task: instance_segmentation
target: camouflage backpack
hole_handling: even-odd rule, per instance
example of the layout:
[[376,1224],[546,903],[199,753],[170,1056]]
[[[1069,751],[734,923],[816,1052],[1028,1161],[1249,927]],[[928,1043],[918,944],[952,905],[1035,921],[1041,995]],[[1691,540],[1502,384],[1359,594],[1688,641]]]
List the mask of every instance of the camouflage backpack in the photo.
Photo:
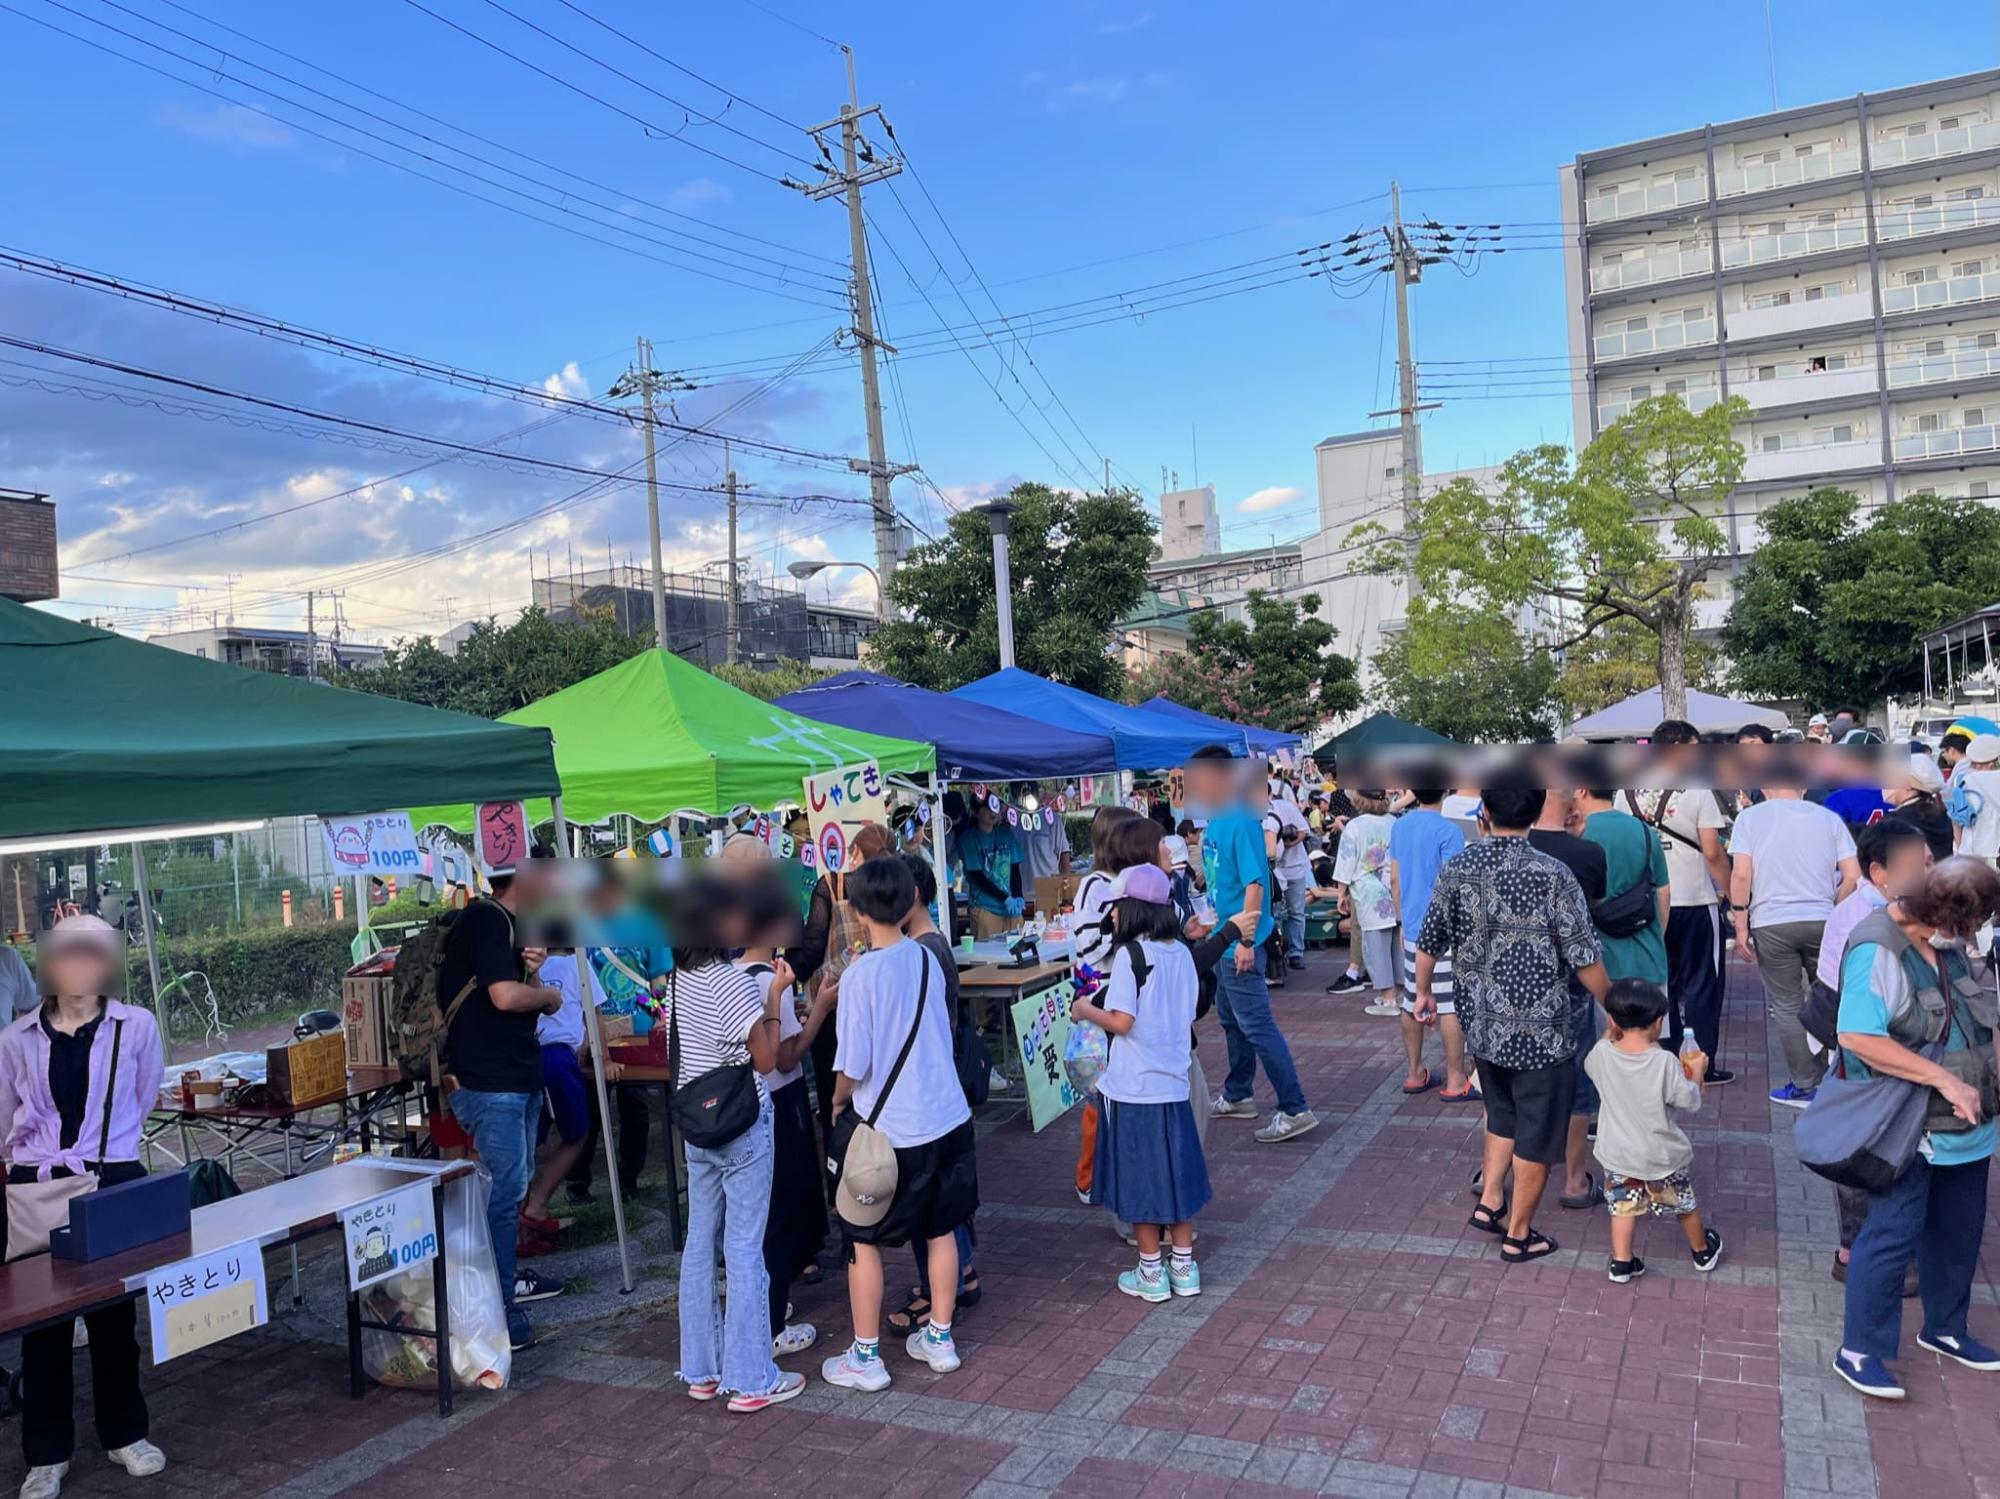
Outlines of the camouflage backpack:
[[441,1062],[453,1018],[478,983],[470,979],[456,995],[442,1001],[439,992],[439,982],[449,939],[465,912],[450,908],[435,917],[402,943],[397,953],[389,1019],[389,1047],[406,1078],[437,1084],[440,1080]]

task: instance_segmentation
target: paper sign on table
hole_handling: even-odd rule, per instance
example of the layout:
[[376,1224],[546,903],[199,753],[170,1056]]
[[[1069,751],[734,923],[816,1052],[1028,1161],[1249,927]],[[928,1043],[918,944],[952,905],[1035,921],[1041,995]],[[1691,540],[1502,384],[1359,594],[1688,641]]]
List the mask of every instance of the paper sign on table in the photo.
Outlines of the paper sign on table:
[[1032,1129],[1038,1133],[1077,1102],[1061,1057],[1070,1027],[1069,1008],[1075,993],[1074,982],[1068,979],[1012,1004],[1011,1015],[1023,1067]]
[[411,821],[408,812],[383,812],[363,815],[319,818],[320,826],[330,867],[339,875],[410,876],[425,872],[429,860],[417,847]]
[[870,822],[888,824],[887,787],[876,761],[869,760],[835,770],[804,777],[804,798],[812,836],[818,852],[818,867],[836,874],[846,867],[848,847],[859,826]]
[[437,1256],[439,1244],[431,1186],[417,1183],[343,1209],[345,1250],[350,1290],[356,1291],[394,1274],[423,1267]]
[[162,1363],[262,1325],[269,1319],[262,1249],[253,1239],[149,1271],[146,1289],[154,1364]]

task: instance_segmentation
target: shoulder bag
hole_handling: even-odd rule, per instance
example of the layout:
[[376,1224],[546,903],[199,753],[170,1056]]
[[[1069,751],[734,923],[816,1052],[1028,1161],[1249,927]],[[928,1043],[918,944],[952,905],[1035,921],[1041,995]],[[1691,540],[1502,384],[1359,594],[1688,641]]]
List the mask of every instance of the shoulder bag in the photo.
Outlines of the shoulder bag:
[[[10,1261],[49,1251],[51,1230],[69,1224],[71,1200],[96,1190],[99,1180],[93,1172],[83,1171],[69,1175],[8,1183],[5,1190],[7,1222],[7,1257]],[[123,1022],[115,1019],[111,1056],[105,1084],[97,1165],[102,1168],[108,1148],[108,1135],[114,1098]]]
[[828,1169],[835,1186],[851,1160],[858,1166],[865,1160],[872,1170],[881,1170],[891,1185],[885,1196],[892,1202],[897,1169],[894,1148],[886,1135],[876,1127],[910,1054],[922,1024],[929,987],[930,961],[923,963],[918,1002],[911,1029],[866,1119],[861,1118],[851,1102],[833,1123],[828,1142]]
[[756,1123],[762,1106],[754,1065],[748,1061],[715,1068],[680,1083],[678,1035],[678,971],[673,977],[669,1027],[669,1075],[676,1081],[671,1094],[672,1120],[688,1144],[703,1149],[719,1149],[741,1136]]

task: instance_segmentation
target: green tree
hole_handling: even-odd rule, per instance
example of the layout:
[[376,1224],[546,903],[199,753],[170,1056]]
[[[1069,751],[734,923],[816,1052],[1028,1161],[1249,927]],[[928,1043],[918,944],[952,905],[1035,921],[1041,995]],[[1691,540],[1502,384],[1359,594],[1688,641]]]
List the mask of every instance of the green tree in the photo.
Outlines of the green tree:
[[[1126,492],[1083,495],[1026,482],[1008,495],[1019,507],[1011,521],[1009,543],[1016,663],[1028,671],[1102,695],[1116,696],[1124,669],[1106,650],[1114,626],[1144,594],[1155,524],[1136,496]],[[949,690],[998,669],[998,637],[990,529],[985,515],[970,510],[953,516],[943,537],[914,549],[897,570],[888,590],[890,604],[909,617],[891,620],[871,639],[868,654],[872,668],[935,690]]]
[[1774,505],[1762,514],[1765,541],[1740,574],[1722,638],[1738,689],[1757,695],[1798,699],[1817,706],[1869,706],[1888,696],[1912,696],[1923,690],[1923,663],[1917,640],[1931,629],[2000,599],[2000,513],[1978,500],[1919,494],[1885,505],[1863,526],[1852,493],[1825,488]]
[[[1229,618],[1222,610],[1204,610],[1190,617],[1188,654],[1197,674],[1214,685],[1219,708],[1187,703],[1235,722],[1286,732],[1303,732],[1360,704],[1355,662],[1332,649],[1337,631],[1315,615],[1321,601],[1315,593],[1287,600],[1253,588],[1243,605],[1248,621]],[[1184,702],[1179,692],[1168,694]]]
[[[1525,604],[1561,624],[1551,648],[1561,652],[1625,620],[1651,637],[1664,708],[1670,716],[1685,717],[1693,610],[1702,584],[1729,552],[1728,538],[1717,520],[1743,471],[1744,454],[1731,429],[1750,415],[1748,404],[1736,397],[1694,415],[1677,396],[1646,400],[1602,433],[1577,457],[1556,444],[1518,452],[1502,469],[1497,486],[1487,490],[1462,478],[1426,500],[1413,523],[1413,564],[1424,595],[1507,618]],[[1407,561],[1403,545],[1378,546],[1367,564],[1374,571],[1400,571]],[[1357,538],[1385,534],[1379,526],[1357,528]]]
[[1129,670],[1121,700],[1134,705],[1141,705],[1159,695],[1165,695],[1184,706],[1215,716],[1226,716],[1221,674],[1183,651],[1175,650],[1156,656]]
[[724,665],[712,669],[715,676],[738,689],[767,702],[802,689],[837,673],[795,662],[786,661],[767,669],[744,664]]
[[[1657,647],[1654,637],[1636,622],[1620,618],[1566,651],[1554,689],[1565,722],[1594,713],[1658,684]],[[1687,644],[1687,674],[1690,685],[1707,691],[1719,686],[1719,655],[1712,644],[1692,638]]]
[[490,619],[476,625],[454,655],[445,655],[428,635],[393,645],[379,667],[351,669],[331,675],[334,685],[494,719],[612,667],[648,648],[649,639],[629,637],[618,632],[607,611],[577,622],[557,621],[538,607],[530,607],[505,627]]
[[1381,706],[1400,717],[1460,742],[1521,743],[1552,737],[1556,729],[1554,690],[1558,667],[1548,652],[1528,645],[1506,617],[1417,600],[1404,627],[1372,659],[1378,678],[1375,695]]

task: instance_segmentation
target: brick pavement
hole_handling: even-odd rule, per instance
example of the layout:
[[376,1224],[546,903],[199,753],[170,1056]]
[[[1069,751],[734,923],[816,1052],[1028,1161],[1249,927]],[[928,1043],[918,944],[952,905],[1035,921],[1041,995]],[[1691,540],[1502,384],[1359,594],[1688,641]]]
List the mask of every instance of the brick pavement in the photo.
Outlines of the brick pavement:
[[[1244,1124],[1216,1122],[1209,1145],[1217,1199],[1200,1224],[1205,1296],[1150,1308],[1118,1295],[1112,1280],[1131,1254],[1069,1190],[1075,1133],[1066,1123],[1034,1136],[1011,1103],[981,1111],[980,1305],[960,1320],[965,1369],[941,1378],[889,1350],[896,1385],[874,1398],[814,1384],[798,1402],[749,1419],[678,1398],[675,1318],[657,1304],[549,1331],[503,1395],[466,1395],[454,1420],[440,1423],[422,1394],[379,1391],[348,1401],[341,1357],[298,1318],[147,1375],[157,1435],[174,1464],[144,1492],[316,1499],[337,1495],[712,1494],[744,1499],[809,1491],[983,1497],[1347,1494],[1373,1499],[1610,1493],[1724,1499],[1861,1494],[2000,1497],[2000,1388],[1908,1350],[1908,1404],[1867,1408],[1824,1370],[1839,1333],[1840,1292],[1827,1274],[1834,1234],[1831,1190],[1796,1167],[1787,1112],[1765,1103],[1772,1052],[1753,971],[1735,967],[1723,1051],[1743,1080],[1713,1094],[1694,1128],[1697,1187],[1730,1249],[1716,1274],[1695,1275],[1670,1224],[1642,1231],[1652,1274],[1623,1288],[1603,1278],[1608,1229],[1602,1213],[1544,1212],[1562,1252],[1531,1267],[1502,1267],[1491,1240],[1466,1228],[1479,1136],[1476,1110],[1403,1095],[1396,1025],[1321,993],[1332,959],[1320,953],[1277,1001],[1323,1128],[1287,1146],[1257,1145]],[[791,1364],[807,1371],[849,1334],[836,1281],[797,1292],[798,1315],[820,1325],[823,1347]],[[133,1482],[86,1453],[68,1491],[128,1494]],[[1974,1321],[2000,1341],[2000,1287],[1987,1265]],[[1207,1024],[1203,1060],[1214,1083],[1224,1072],[1220,1035]],[[334,1304],[333,1266],[315,1266],[314,1300]],[[11,1438],[0,1483],[19,1481]]]

